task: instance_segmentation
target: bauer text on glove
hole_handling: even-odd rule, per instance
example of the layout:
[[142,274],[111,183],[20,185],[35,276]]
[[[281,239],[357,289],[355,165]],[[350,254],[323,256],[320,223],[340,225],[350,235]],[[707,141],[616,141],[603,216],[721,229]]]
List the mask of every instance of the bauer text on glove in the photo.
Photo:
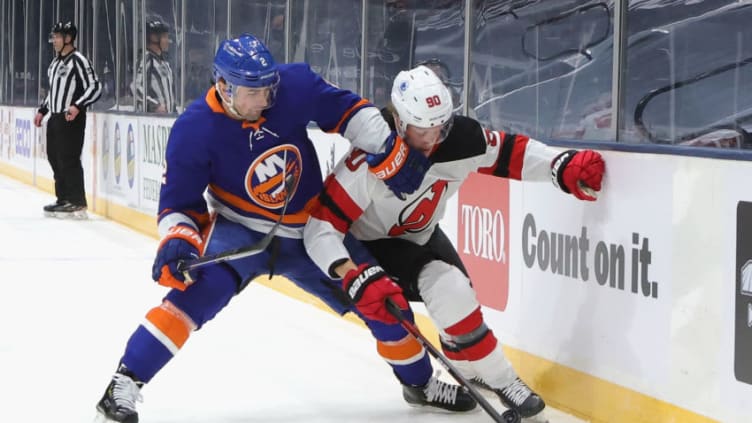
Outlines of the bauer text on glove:
[[389,297],[402,309],[408,309],[408,304],[402,293],[402,289],[392,280],[388,277],[381,267],[365,263],[347,272],[343,279],[343,288],[362,315],[367,318],[389,324],[394,324],[398,322],[395,316],[388,312],[385,301]]
[[403,139],[393,132],[387,140],[385,147],[385,152],[376,154],[367,154],[366,159],[369,165],[369,169],[377,178],[381,179],[398,198],[404,199],[406,194],[411,194],[419,188],[431,164],[428,158],[419,151],[409,146]]
[[605,171],[605,165],[601,154],[592,150],[569,150],[560,154],[552,161],[551,168],[553,183],[565,192],[570,193],[580,200],[593,201],[597,200],[597,192],[601,190],[601,186],[603,175]]
[[182,260],[192,260],[198,258],[202,247],[203,241],[199,233],[193,228],[186,225],[179,224],[170,228],[167,234],[160,243],[152,270],[152,278],[162,285],[184,291],[198,276],[196,271],[184,272],[179,272],[177,269],[178,263]]

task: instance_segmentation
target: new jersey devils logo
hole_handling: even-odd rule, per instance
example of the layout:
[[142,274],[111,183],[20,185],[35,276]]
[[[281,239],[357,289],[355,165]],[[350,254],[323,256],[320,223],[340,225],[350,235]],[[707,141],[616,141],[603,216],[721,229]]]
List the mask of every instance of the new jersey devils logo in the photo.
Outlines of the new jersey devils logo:
[[[298,185],[302,171],[302,163],[300,151],[295,145],[286,144],[271,148],[256,158],[249,168],[245,178],[245,188],[250,198],[259,206],[270,209],[278,209],[283,207],[286,196],[294,193]],[[295,176],[295,183],[289,194],[285,189],[285,177],[291,174]]]
[[430,225],[443,195],[447,190],[447,181],[439,180],[433,184],[416,199],[401,211],[398,218],[399,222],[390,229],[389,236],[399,236],[407,232],[415,233],[423,230]]

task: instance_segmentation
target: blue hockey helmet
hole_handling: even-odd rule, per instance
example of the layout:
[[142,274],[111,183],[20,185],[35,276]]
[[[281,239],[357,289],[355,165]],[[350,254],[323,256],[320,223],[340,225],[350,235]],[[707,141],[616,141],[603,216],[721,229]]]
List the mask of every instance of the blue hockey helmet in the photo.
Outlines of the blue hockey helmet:
[[237,38],[225,40],[220,43],[214,59],[214,72],[215,80],[224,79],[227,83],[235,86],[256,87],[260,88],[267,87],[275,88],[279,82],[279,74],[276,63],[266,46],[256,37],[245,32]]
[[262,111],[273,106],[276,98],[276,93],[280,78],[276,64],[271,54],[265,45],[258,39],[252,35],[246,33],[234,39],[225,40],[221,42],[214,59],[214,77],[217,90],[220,89],[220,80],[227,84],[223,88],[222,99],[231,113],[237,117],[253,121],[257,120],[260,116]]

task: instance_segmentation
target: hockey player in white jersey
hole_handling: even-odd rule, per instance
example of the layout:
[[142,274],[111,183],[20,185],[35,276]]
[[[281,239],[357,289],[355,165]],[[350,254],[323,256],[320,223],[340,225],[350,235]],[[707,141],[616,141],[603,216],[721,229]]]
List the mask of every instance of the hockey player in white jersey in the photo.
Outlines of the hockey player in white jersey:
[[[432,71],[423,66],[398,73],[392,88],[393,124],[398,135],[429,158],[431,165],[420,188],[403,200],[395,196],[368,168],[369,156],[356,148],[338,164],[312,209],[304,234],[306,249],[317,265],[332,277],[342,279],[344,290],[367,319],[395,325],[399,322],[386,311],[385,298],[391,298],[401,307],[409,307],[407,300],[424,302],[430,316],[438,328],[444,353],[468,379],[496,393],[505,406],[515,410],[523,417],[535,416],[545,408],[545,402],[520,379],[504,355],[496,337],[486,325],[476,295],[456,250],[438,226],[448,200],[472,171],[526,181],[553,181],[554,185],[582,200],[595,201],[605,168],[601,155],[591,150],[560,152],[526,136],[485,129],[473,118],[452,115],[453,104],[449,91]],[[348,231],[361,240],[380,265],[374,265],[350,254],[343,244],[343,238]]]

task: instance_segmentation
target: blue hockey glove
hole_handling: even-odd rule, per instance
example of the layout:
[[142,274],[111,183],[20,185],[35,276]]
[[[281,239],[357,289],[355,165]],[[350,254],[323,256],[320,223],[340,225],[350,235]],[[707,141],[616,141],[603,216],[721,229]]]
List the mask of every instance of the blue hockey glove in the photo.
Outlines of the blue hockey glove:
[[170,228],[167,234],[160,243],[152,270],[152,278],[160,284],[165,286],[183,291],[198,278],[197,271],[181,272],[177,271],[177,265],[180,260],[190,260],[198,258],[202,247],[203,241],[199,233],[191,227],[186,225],[179,224]]
[[367,154],[366,159],[369,165],[369,169],[378,178],[384,181],[391,191],[401,200],[405,200],[405,194],[410,194],[419,188],[431,164],[430,160],[419,151],[410,147],[403,139],[393,132],[386,141],[385,152],[376,154]]

